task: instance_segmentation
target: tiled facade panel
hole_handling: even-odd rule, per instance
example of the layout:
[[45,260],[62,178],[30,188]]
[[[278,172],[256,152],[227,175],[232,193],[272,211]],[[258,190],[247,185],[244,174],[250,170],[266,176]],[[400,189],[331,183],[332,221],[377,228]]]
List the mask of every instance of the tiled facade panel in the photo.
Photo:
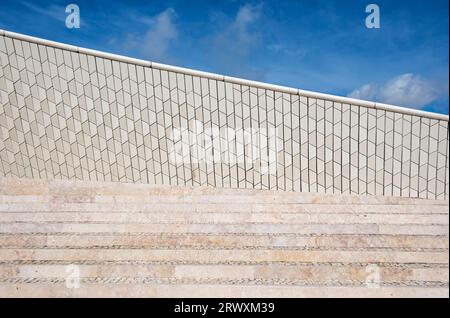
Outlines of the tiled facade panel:
[[175,185],[206,185],[222,187],[268,189],[311,192],[342,193],[448,199],[449,189],[449,135],[448,122],[313,98],[129,64],[4,37],[0,37],[0,175],[33,178],[115,181]]

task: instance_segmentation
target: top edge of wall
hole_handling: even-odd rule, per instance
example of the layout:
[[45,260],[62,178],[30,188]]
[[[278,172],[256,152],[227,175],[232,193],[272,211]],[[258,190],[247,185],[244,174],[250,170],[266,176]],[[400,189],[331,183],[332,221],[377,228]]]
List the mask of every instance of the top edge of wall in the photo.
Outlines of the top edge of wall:
[[127,63],[163,70],[194,76],[202,77],[225,82],[243,85],[285,93],[320,99],[369,108],[377,109],[410,115],[445,121],[449,121],[449,116],[442,114],[418,110],[397,106],[374,102],[327,94],[276,85],[255,81],[248,80],[185,68],[158,63],[104,52],[75,46],[48,40],[30,36],[0,29],[0,35],[14,39],[21,40],[34,43],[89,55]]

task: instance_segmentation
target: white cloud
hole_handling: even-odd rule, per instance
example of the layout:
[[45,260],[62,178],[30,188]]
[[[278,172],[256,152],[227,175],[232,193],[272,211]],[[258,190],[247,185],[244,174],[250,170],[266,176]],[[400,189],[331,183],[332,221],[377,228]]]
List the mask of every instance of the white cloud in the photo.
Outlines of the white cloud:
[[373,100],[384,103],[415,108],[422,108],[436,100],[440,97],[440,93],[431,82],[424,79],[417,75],[407,73],[395,77],[381,85],[374,83],[367,84],[351,92],[348,96],[354,98],[368,100]]
[[165,56],[168,52],[172,43],[178,36],[178,31],[175,23],[176,15],[175,10],[169,8],[148,20],[150,27],[138,43],[141,43],[140,51],[147,56],[153,58],[160,58]]
[[[177,16],[175,10],[171,8],[169,8],[156,15],[150,16],[140,14],[130,13],[127,14],[127,18],[137,22],[139,26],[135,31],[128,33],[121,37],[114,36],[110,39],[110,43],[116,45],[122,45],[127,50],[134,50],[140,53],[145,58],[159,61],[163,60],[165,61],[170,60],[170,53],[171,47],[178,38],[179,32],[176,23]],[[117,26],[120,28],[124,28],[128,27],[128,22],[118,21]]]
[[259,33],[249,28],[255,23],[260,16],[261,12],[261,7],[248,4],[241,7],[240,7],[232,23],[227,26],[225,26],[221,32],[215,35],[215,39],[216,45],[221,45],[220,50],[232,51],[240,55],[244,55],[256,45],[260,37]]
[[401,105],[408,105],[414,107],[422,107],[432,102],[439,97],[437,92],[431,83],[418,76],[411,74],[403,74],[392,79],[383,86],[379,94],[382,101],[386,103]]
[[210,46],[210,54],[214,60],[219,62],[221,66],[226,73],[255,79],[262,79],[263,76],[261,71],[249,67],[248,60],[257,49],[262,42],[262,35],[257,24],[262,14],[262,5],[245,4],[241,6],[232,20],[218,25],[218,31],[208,38],[208,42]]
[[375,98],[377,91],[377,85],[375,84],[367,84],[351,92],[348,96],[349,97],[357,99],[368,100],[372,100]]
[[261,13],[261,7],[247,4],[241,7],[240,7],[238,11],[235,19],[231,27],[241,32],[237,35],[247,37],[248,35],[247,31],[247,27],[258,19]]

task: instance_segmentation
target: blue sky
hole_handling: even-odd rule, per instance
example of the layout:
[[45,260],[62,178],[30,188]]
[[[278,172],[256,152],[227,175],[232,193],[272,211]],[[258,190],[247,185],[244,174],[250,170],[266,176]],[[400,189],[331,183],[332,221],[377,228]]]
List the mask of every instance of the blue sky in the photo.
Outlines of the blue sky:
[[[95,1],[0,0],[0,28],[84,47],[185,67],[326,93],[372,100],[449,114],[449,0],[339,0],[215,1],[176,0],[154,1]],[[65,7],[71,3],[78,4],[81,15],[81,29],[69,29],[65,27]],[[376,3],[381,11],[381,29],[369,29],[365,27],[366,5]]]

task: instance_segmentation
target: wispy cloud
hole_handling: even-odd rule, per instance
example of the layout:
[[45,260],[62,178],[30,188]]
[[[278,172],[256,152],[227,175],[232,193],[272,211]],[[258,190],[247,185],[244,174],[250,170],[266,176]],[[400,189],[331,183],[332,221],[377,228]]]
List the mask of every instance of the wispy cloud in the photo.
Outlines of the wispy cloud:
[[168,52],[173,41],[177,39],[178,35],[178,31],[175,23],[176,15],[175,10],[169,8],[157,15],[150,19],[150,27],[144,36],[143,40],[143,44],[141,51],[146,55],[153,58],[160,58],[165,56]]
[[348,97],[365,100],[373,100],[376,98],[378,91],[379,88],[377,84],[371,83],[373,84],[366,84],[356,89],[350,93],[349,92]]
[[407,73],[394,77],[382,85],[375,83],[371,83],[364,85],[348,94],[349,97],[367,100],[372,100],[395,105],[417,108],[422,108],[426,106],[440,98],[442,94],[435,87],[432,82],[431,82],[411,73]]
[[[36,20],[45,17],[52,19],[60,23],[60,27],[65,27],[66,17],[67,19],[68,13],[64,10],[66,10],[66,5],[68,5],[72,2],[69,2],[65,5],[61,5],[53,4],[49,5],[39,4],[35,4],[28,1],[20,1],[19,3],[28,10],[27,12],[31,14]],[[80,22],[83,29],[90,27],[92,22],[95,26],[96,22],[95,20],[87,24],[86,19],[83,19],[83,11],[84,10],[80,9]]]
[[222,65],[223,69],[229,74],[255,79],[262,79],[264,76],[264,71],[249,66],[252,64],[247,61],[262,43],[262,35],[261,30],[258,30],[256,26],[262,14],[262,5],[245,4],[239,8],[236,14],[231,21],[222,22],[218,27],[218,31],[209,36],[206,42],[209,44],[209,49],[211,57]]
[[65,12],[65,8],[64,6],[52,4],[53,5],[47,6],[37,5],[29,2],[23,1],[19,2],[28,9],[37,14],[52,18],[56,20],[64,23],[67,15]]
[[169,8],[153,16],[134,16],[135,19],[144,26],[146,32],[137,34],[133,33],[127,35],[126,46],[130,49],[136,50],[146,58],[158,60],[165,60],[169,59],[171,49],[171,45],[175,42],[179,35],[179,32],[176,23],[177,15],[174,9]]

